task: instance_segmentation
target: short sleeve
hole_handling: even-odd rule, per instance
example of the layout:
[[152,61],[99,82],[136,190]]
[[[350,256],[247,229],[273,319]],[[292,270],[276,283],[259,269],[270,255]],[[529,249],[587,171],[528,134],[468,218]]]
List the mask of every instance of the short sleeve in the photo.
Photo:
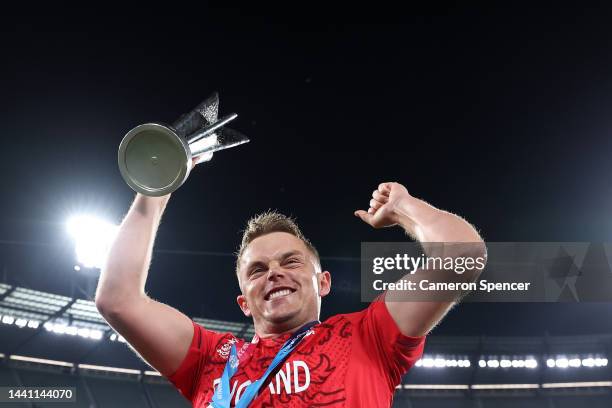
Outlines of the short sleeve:
[[425,343],[425,336],[419,337],[406,336],[402,334],[389,312],[385,302],[379,298],[375,301],[363,312],[362,318],[358,321],[361,340],[366,348],[373,353],[372,357],[376,359],[388,375],[389,387],[393,389],[400,383],[401,379],[422,355]]
[[192,321],[194,331],[192,340],[187,353],[177,371],[166,378],[175,386],[184,397],[191,401],[192,400],[198,384],[202,369],[206,364],[209,355],[210,345],[213,337],[216,333],[208,331],[196,323]]

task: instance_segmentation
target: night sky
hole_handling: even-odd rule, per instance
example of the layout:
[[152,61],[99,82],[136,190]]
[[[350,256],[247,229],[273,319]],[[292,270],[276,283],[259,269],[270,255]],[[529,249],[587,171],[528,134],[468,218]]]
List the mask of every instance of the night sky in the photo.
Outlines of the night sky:
[[[199,8],[98,9],[45,12],[41,10],[2,14],[0,30],[0,115],[2,194],[0,205],[0,260],[4,282],[75,296],[75,285],[93,284],[94,271],[74,272],[72,250],[64,227],[70,214],[93,213],[119,224],[135,195],[121,179],[117,164],[117,148],[126,131],[143,122],[171,122],[214,91],[220,92],[220,114],[239,113],[232,126],[250,137],[251,143],[216,154],[211,162],[198,166],[185,184],[173,195],[160,229],[147,292],[190,315],[243,320],[234,300],[238,290],[232,262],[246,219],[271,207],[294,217],[322,254],[324,267],[332,272],[333,292],[323,303],[323,317],[364,307],[359,301],[359,263],[338,257],[358,257],[361,241],[396,241],[406,239],[401,229],[374,230],[353,216],[354,209],[367,209],[372,190],[382,181],[400,181],[414,195],[444,209],[460,214],[476,226],[487,241],[612,241],[612,9],[603,6],[577,9],[394,9],[381,3],[358,9],[333,10],[305,3],[294,9],[218,8],[202,4]],[[612,330],[612,304],[499,304],[461,304],[433,333],[441,335],[522,335],[604,333]]]

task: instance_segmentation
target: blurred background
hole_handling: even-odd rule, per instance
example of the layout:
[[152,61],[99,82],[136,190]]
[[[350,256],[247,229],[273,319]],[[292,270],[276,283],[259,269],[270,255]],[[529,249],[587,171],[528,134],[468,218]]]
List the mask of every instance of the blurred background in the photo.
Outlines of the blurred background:
[[[323,318],[364,308],[359,291],[360,242],[406,240],[401,229],[374,230],[352,215],[355,209],[367,209],[372,190],[383,180],[403,183],[412,194],[471,221],[487,241],[607,242],[612,234],[612,116],[612,32],[609,24],[612,10],[606,3],[570,8],[417,6],[401,9],[382,3],[364,7],[302,3],[280,8],[259,5],[219,7],[202,2],[197,6],[106,7],[30,9],[0,15],[0,115],[2,194],[0,211],[0,385],[75,385],[81,407],[133,406],[158,407],[185,405],[178,393],[136,357],[98,315],[92,303],[100,263],[86,254],[103,255],[104,240],[122,220],[134,196],[119,174],[116,151],[125,132],[144,122],[171,122],[216,90],[220,95],[220,114],[239,113],[232,126],[250,137],[249,144],[215,154],[211,162],[199,165],[171,199],[159,231],[147,286],[148,295],[175,307],[206,325],[249,337],[253,329],[235,303],[234,253],[248,217],[271,208],[296,217],[306,236],[316,245],[333,279],[333,293],[323,301]],[[423,360],[406,377],[394,400],[397,407],[611,406],[612,374],[607,362],[612,344],[612,303],[502,303],[459,304],[431,334]]]

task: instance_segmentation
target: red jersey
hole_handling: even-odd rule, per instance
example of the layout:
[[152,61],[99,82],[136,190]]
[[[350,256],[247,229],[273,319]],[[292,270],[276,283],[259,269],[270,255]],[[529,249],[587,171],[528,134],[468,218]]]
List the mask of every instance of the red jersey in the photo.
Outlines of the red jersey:
[[[422,355],[425,337],[410,337],[402,335],[383,301],[376,301],[363,311],[355,313],[336,315],[312,327],[289,356],[268,378],[249,407],[309,407],[318,406],[351,407],[362,406],[371,408],[391,406],[393,394],[402,377]],[[222,376],[233,343],[236,347],[240,363],[237,372],[230,380],[231,402],[233,407],[249,384],[260,378],[290,334],[268,339],[254,338],[252,342],[236,339],[232,334],[212,332],[193,322],[194,334],[189,351],[177,371],[168,378],[186,398],[190,400],[195,408],[207,407]]]

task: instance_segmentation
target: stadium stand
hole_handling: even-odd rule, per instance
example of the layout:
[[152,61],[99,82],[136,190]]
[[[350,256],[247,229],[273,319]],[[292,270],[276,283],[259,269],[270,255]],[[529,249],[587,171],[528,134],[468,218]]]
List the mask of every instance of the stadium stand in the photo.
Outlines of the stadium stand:
[[[473,408],[538,407],[555,408],[584,407],[595,408],[612,407],[612,370],[606,359],[612,347],[612,335],[592,335],[588,336],[510,337],[430,336],[424,356],[405,377],[395,394],[394,408]],[[50,407],[107,408],[135,407],[150,408],[183,408],[191,406],[167,381],[136,356],[123,339],[107,326],[91,301],[66,297],[0,283],[0,386],[73,387],[76,391],[76,402],[62,403],[0,403],[0,407]],[[248,339],[254,332],[251,322],[228,322],[210,319],[193,318],[199,323],[213,330],[230,332]]]

